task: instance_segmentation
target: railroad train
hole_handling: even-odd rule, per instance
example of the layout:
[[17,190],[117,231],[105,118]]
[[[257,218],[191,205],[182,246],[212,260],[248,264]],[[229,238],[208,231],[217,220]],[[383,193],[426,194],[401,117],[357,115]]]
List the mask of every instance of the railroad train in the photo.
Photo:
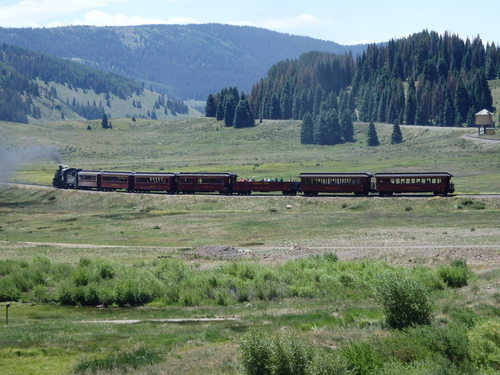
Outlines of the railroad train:
[[276,192],[285,195],[294,195],[300,193],[306,196],[316,196],[320,194],[353,194],[357,196],[367,196],[371,194],[378,194],[382,196],[391,196],[395,194],[420,193],[431,193],[435,195],[447,195],[455,192],[454,184],[450,181],[453,175],[447,172],[395,173],[377,173],[373,174],[356,172],[350,173],[301,173],[297,181],[293,180],[286,181],[275,179],[256,180],[252,179],[239,179],[235,173],[190,173],[136,172],[84,170],[60,165],[53,179],[53,186],[58,188],[109,191],[123,190],[131,192],[162,192],[172,194],[217,193],[227,195],[233,194],[248,195],[258,192]]

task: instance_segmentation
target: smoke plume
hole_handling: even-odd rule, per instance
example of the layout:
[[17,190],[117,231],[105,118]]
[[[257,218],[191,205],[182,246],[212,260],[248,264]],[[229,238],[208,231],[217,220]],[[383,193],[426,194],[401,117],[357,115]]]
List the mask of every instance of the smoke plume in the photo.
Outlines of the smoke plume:
[[40,162],[43,160],[48,160],[60,163],[61,161],[61,157],[56,147],[54,146],[42,146],[40,145],[28,146],[17,148],[8,148],[4,145],[0,144],[0,182],[4,182],[22,165]]

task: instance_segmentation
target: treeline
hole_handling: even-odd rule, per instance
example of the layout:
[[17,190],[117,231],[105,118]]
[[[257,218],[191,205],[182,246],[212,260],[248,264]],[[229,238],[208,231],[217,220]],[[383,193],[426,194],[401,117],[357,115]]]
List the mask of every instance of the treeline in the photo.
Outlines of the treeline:
[[356,63],[356,71],[352,84],[353,94],[356,96],[360,121],[396,122],[410,124],[452,126],[467,124],[472,125],[475,113],[484,108],[492,110],[492,96],[486,80],[500,78],[500,50],[493,44],[484,46],[480,38],[463,40],[458,36],[446,33],[441,35],[435,32],[424,31],[406,38],[391,41],[383,46],[371,44]]
[[275,65],[269,70],[268,75],[253,86],[249,100],[253,114],[261,118],[274,119],[301,119],[308,112],[317,117],[322,102],[336,100],[340,91],[347,88],[351,83],[354,71],[354,62],[351,55],[339,56],[327,53],[317,52],[302,54],[297,60],[286,60]]
[[129,79],[110,73],[104,73],[84,65],[20,48],[6,44],[2,44],[0,48],[0,61],[10,66],[15,67],[16,71],[28,79],[34,79],[38,78],[46,82],[52,81],[74,87],[85,89],[92,90],[99,94],[101,93],[112,94],[124,99],[135,93],[138,95],[143,92],[143,86]]
[[372,44],[355,62],[350,54],[339,56],[327,53],[313,52],[302,55],[297,59],[283,61],[275,65],[268,71],[267,76],[254,85],[248,100],[253,115],[262,119],[291,119],[304,120],[301,136],[302,143],[334,144],[344,141],[351,141],[351,125],[348,120],[358,119],[366,122],[373,121],[394,123],[444,126],[473,125],[474,114],[484,108],[493,111],[492,97],[487,80],[500,78],[500,51],[494,43],[484,46],[480,38],[464,40],[455,35],[446,33],[442,35],[424,30],[409,37],[391,41],[383,45]]
[[324,100],[316,111],[304,113],[301,131],[301,143],[308,144],[333,145],[344,142],[350,142],[354,141],[354,129],[353,125],[354,107],[351,95],[345,91],[340,91],[339,100],[337,104],[337,97],[331,94]]
[[85,118],[90,120],[99,119],[105,114],[105,110],[101,102],[97,106],[97,104],[94,100],[92,104],[88,101],[84,105],[77,100],[74,97],[70,103],[68,98],[66,103],[68,107],[81,116]]
[[39,96],[39,90],[37,85],[24,77],[12,68],[0,61],[0,120],[27,123],[27,115],[32,113],[31,96]]
[[205,113],[207,117],[214,117],[219,121],[223,121],[226,127],[234,126],[236,128],[251,127],[255,125],[255,119],[246,96],[242,91],[241,94],[236,87],[224,88],[218,94],[212,95],[210,93],[207,99]]

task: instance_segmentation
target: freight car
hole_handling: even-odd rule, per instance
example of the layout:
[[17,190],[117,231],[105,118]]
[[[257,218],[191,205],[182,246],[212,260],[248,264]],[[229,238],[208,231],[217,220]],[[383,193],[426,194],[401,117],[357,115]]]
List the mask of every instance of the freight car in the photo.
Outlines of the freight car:
[[53,185],[59,188],[91,189],[104,191],[125,190],[131,192],[163,192],[171,194],[180,193],[184,194],[209,193],[248,195],[257,192],[280,192],[284,195],[295,195],[300,192],[307,196],[315,196],[319,194],[353,194],[357,196],[366,196],[372,193],[377,193],[382,196],[391,196],[395,194],[418,193],[432,193],[436,195],[447,195],[456,191],[450,177],[454,176],[447,172],[395,173],[378,173],[374,175],[367,173],[303,173],[299,175],[300,181],[279,181],[275,179],[257,181],[253,180],[238,180],[237,175],[233,173],[189,173],[185,172],[179,173],[104,171],[95,171],[71,168],[61,165],[54,176]]

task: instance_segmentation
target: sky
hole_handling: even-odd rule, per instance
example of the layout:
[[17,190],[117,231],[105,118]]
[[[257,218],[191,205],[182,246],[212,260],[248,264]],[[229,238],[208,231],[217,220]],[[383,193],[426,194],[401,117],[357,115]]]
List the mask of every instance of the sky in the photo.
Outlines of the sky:
[[262,27],[275,31],[333,41],[343,44],[378,42],[409,35],[426,29],[441,32],[448,31],[459,35],[464,38],[480,35],[483,41],[500,43],[500,0],[364,0],[156,0],[0,0],[0,27],[53,27],[71,25],[85,25],[108,26],[122,25],[165,24],[218,23]]

